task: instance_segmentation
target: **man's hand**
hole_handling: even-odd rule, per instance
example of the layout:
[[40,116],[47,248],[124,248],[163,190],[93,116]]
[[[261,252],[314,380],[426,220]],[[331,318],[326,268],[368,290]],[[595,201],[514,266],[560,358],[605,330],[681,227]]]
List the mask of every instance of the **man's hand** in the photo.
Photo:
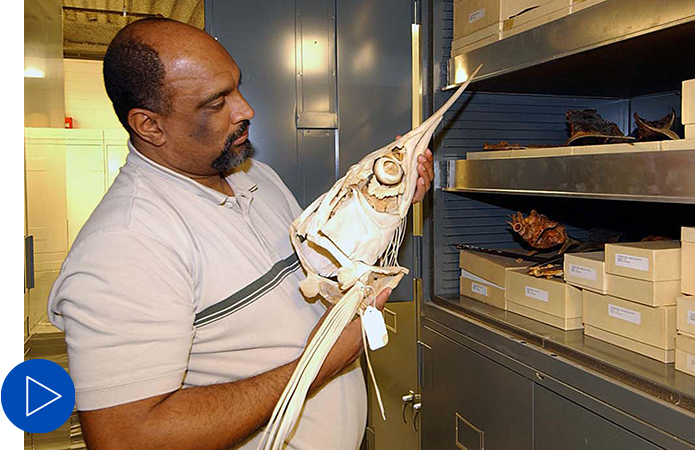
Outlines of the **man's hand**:
[[[419,176],[416,186],[416,190],[412,201],[412,205],[422,201],[429,190],[434,177],[433,164],[433,155],[430,149],[426,149],[424,156],[418,156],[418,162],[417,169]],[[395,139],[400,139],[402,135],[397,135]]]
[[[361,322],[359,318],[355,318],[346,327],[331,350],[323,364],[312,386],[312,391],[323,385],[330,379],[356,360],[362,353],[364,346],[362,340]],[[380,292],[376,298],[375,305],[381,312],[392,291],[389,287]],[[311,341],[321,324],[325,319],[328,313],[328,310],[318,323],[310,335],[309,341]]]
[[416,191],[414,195],[412,203],[414,204],[422,201],[429,190],[434,177],[433,164],[433,156],[431,151],[428,148],[425,152],[424,156],[418,156],[418,162],[417,169],[419,176],[416,187]]

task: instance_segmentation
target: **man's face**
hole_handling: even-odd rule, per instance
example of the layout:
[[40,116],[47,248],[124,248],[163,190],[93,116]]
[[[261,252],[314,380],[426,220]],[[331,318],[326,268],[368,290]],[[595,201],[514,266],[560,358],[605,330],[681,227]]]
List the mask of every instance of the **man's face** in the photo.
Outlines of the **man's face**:
[[241,73],[235,62],[219,44],[211,42],[193,49],[184,46],[165,62],[166,72],[165,84],[171,99],[171,112],[161,120],[167,136],[166,155],[167,163],[190,176],[207,176],[218,173],[226,173],[246,160],[253,151],[248,135],[248,127],[255,113],[240,93]]

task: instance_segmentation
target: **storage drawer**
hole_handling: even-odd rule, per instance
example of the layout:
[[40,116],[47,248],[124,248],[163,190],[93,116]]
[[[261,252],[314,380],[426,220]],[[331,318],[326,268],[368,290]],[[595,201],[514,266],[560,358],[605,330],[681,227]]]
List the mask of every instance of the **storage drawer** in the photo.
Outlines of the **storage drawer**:
[[423,449],[463,448],[469,450],[494,449],[510,449],[521,450],[533,448],[532,432],[533,382],[513,371],[424,326],[422,339],[431,349],[424,361],[427,380],[422,392],[421,437]]

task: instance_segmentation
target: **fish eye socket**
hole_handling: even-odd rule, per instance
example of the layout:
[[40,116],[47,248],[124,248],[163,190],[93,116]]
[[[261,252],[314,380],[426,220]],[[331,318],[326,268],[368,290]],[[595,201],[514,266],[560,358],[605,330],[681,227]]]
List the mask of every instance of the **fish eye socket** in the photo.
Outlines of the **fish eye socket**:
[[384,156],[379,158],[375,161],[373,171],[375,176],[380,184],[389,186],[399,183],[403,177],[403,169],[400,163],[394,159],[386,156]]

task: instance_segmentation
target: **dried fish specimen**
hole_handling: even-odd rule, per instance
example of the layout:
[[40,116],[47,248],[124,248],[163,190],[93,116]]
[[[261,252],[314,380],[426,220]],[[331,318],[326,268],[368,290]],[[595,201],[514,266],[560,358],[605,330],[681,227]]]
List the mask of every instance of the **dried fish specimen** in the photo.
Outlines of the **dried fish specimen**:
[[420,125],[399,139],[369,154],[349,169],[345,176],[336,182],[331,189],[313,202],[290,226],[290,238],[308,277],[300,283],[300,289],[309,298],[319,295],[334,305],[304,352],[268,423],[259,448],[272,449],[280,448],[293,428],[301,411],[308,391],[326,357],[346,325],[358,314],[362,314],[367,306],[367,300],[385,288],[394,288],[409,269],[398,266],[397,257],[404,234],[407,214],[416,190],[418,156],[423,155],[432,136],[447,110],[453,105],[478,71],[480,66],[437,112]]
[[555,277],[559,277],[563,275],[564,271],[562,263],[558,264],[551,263],[546,265],[538,266],[533,266],[528,269],[527,273],[536,277],[540,278],[544,277],[549,279]]
[[635,112],[633,116],[638,127],[637,132],[637,137],[639,141],[646,141],[663,140],[666,138],[674,140],[681,139],[672,129],[675,121],[676,114],[672,108],[671,111],[664,117],[656,121],[650,121],[643,119]]
[[631,141],[635,137],[625,136],[615,123],[607,121],[601,117],[596,110],[590,109],[578,111],[570,110],[566,112],[566,120],[570,126],[570,138],[566,141],[564,145],[569,145],[578,141],[585,145],[596,144],[596,143],[603,144]]
[[493,144],[486,142],[483,145],[483,150],[489,151],[502,150],[519,150],[523,149],[546,148],[552,148],[558,146],[552,145],[524,145],[516,143],[510,143],[506,141],[502,141],[498,144]]
[[520,235],[522,239],[535,249],[534,254],[539,250],[546,250],[562,245],[560,252],[561,254],[571,245],[578,242],[568,236],[565,226],[557,222],[548,219],[545,215],[539,214],[533,209],[529,215],[525,218],[521,212],[511,216],[512,221],[507,223],[512,226],[513,231]]

